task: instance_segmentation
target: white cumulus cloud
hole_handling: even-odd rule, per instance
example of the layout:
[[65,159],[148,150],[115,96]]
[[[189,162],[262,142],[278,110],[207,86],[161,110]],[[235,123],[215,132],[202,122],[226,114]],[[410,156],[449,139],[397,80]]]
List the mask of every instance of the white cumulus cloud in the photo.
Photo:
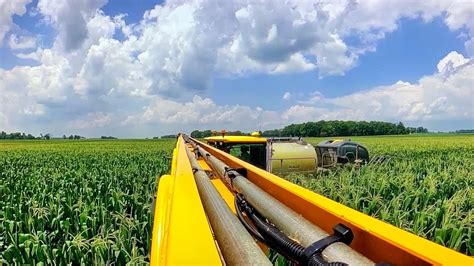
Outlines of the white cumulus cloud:
[[195,95],[191,101],[182,103],[172,100],[156,99],[149,105],[145,107],[143,112],[129,117],[122,123],[125,125],[133,124],[131,125],[150,124],[157,123],[165,125],[177,125],[187,128],[215,128],[224,127],[229,129],[252,130],[256,130],[260,127],[266,127],[278,125],[280,121],[278,113],[273,111],[267,111],[260,108],[252,108],[247,106],[235,105],[217,105],[211,98],[205,98]]
[[441,59],[438,65],[438,72],[421,78],[418,82],[412,83],[400,81],[391,85],[382,86],[344,96],[333,98],[326,98],[318,92],[308,100],[292,107],[283,114],[288,121],[296,119],[300,121],[330,119],[365,120],[380,120],[412,122],[461,120],[466,123],[465,127],[471,127],[465,122],[474,120],[474,60],[470,60],[455,52],[451,52],[445,58]]
[[39,10],[45,17],[46,21],[52,24],[58,31],[58,38],[59,44],[67,50],[73,50],[79,48],[88,37],[89,33],[87,25],[88,20],[93,16],[97,9],[104,5],[108,0],[72,0],[68,1],[56,0],[39,0],[38,5]]
[[104,127],[110,125],[113,121],[113,115],[100,112],[96,112],[98,113],[90,113],[82,117],[68,123],[68,126],[73,129],[80,129],[99,128]]
[[35,37],[27,36],[18,36],[15,34],[11,34],[8,43],[9,47],[13,50],[22,50],[27,49],[36,48],[36,39]]
[[[118,123],[125,127],[133,123],[149,124],[183,125],[183,121],[200,125],[228,125],[232,123],[281,124],[281,120],[294,121],[303,117],[315,117],[363,119],[429,120],[472,117],[472,67],[473,9],[469,2],[455,1],[319,1],[219,1],[215,0],[189,1],[168,1],[145,12],[142,19],[132,24],[125,22],[123,13],[112,17],[99,9],[106,4],[107,0],[39,0],[37,8],[44,21],[55,29],[57,35],[51,47],[37,47],[36,51],[23,51],[15,54],[20,58],[37,60],[36,66],[17,66],[9,70],[0,70],[1,122],[11,128],[26,127],[32,123],[47,124],[68,125],[86,129]],[[203,91],[211,87],[214,78],[261,73],[276,75],[316,70],[318,76],[342,75],[357,64],[358,58],[375,49],[378,40],[397,28],[400,18],[421,18],[428,22],[438,16],[452,29],[466,34],[466,58],[459,53],[452,53],[438,64],[439,73],[424,77],[414,84],[403,82],[329,100],[321,95],[312,95],[311,103],[302,103],[282,113],[244,106],[219,104],[210,99],[201,96]],[[33,41],[18,33],[10,33],[13,24],[11,16],[25,14],[28,0],[0,1],[0,44],[6,34],[10,34],[9,45],[12,49],[34,48]],[[99,122],[84,126],[84,118]],[[116,32],[122,32],[123,38],[115,39]],[[345,41],[349,38],[357,40],[355,44]]]
[[450,74],[461,66],[470,62],[469,58],[464,58],[464,56],[454,51],[452,51],[445,57],[441,60],[439,62],[437,66],[438,72],[445,76],[449,76]]
[[13,24],[13,18],[12,20],[13,15],[17,15],[21,16],[26,13],[26,5],[32,1],[30,0],[0,0],[0,46],[1,46],[6,33],[9,32]]

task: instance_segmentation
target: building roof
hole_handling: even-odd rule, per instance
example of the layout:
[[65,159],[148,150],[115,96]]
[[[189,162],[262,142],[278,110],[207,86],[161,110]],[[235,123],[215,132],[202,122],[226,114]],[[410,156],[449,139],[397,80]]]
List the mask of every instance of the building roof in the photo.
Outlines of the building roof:
[[215,142],[234,143],[266,143],[267,139],[266,138],[250,136],[211,136],[204,139],[208,142]]

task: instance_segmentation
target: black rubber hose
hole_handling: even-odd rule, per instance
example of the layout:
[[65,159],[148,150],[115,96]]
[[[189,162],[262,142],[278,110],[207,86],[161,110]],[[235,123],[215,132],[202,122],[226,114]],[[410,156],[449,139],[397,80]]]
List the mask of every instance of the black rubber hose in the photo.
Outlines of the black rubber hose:
[[243,210],[247,215],[255,226],[267,245],[279,253],[291,259],[296,262],[298,262],[300,257],[303,255],[304,247],[303,247],[294,241],[290,239],[276,228],[267,223],[264,219],[259,217],[247,203],[240,194],[237,194],[235,198],[236,205],[238,205],[238,210],[241,211]]
[[257,229],[267,241],[270,245],[269,246],[279,253],[283,255],[296,262],[302,257],[304,249],[300,244],[290,239],[285,235],[281,233],[278,229],[272,226],[265,221],[256,214],[252,213],[250,217]]
[[[263,238],[265,243],[274,250],[295,262],[303,264],[305,263],[301,261],[305,248],[295,241],[289,238],[275,227],[267,222],[257,214],[253,210],[244,200],[241,195],[237,194],[235,198],[236,211],[241,214],[242,210],[241,207],[243,207],[244,211],[251,220]],[[346,266],[347,264],[339,262],[328,262],[319,254],[314,254],[307,262],[308,265],[315,266]],[[246,222],[245,220],[244,227]],[[251,226],[247,224],[247,226]]]
[[250,234],[254,236],[257,240],[263,243],[267,242],[265,240],[257,230],[250,225],[248,224],[247,220],[243,217],[242,212],[240,205],[237,200],[237,197],[234,201],[234,203],[238,218]]

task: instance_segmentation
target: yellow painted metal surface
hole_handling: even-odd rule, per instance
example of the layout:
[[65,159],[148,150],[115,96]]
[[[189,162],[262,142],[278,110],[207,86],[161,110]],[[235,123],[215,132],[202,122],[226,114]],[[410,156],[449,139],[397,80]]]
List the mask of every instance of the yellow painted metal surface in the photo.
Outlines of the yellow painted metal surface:
[[209,143],[211,142],[215,142],[234,143],[232,142],[241,143],[266,143],[267,139],[266,138],[250,136],[211,136],[213,137],[208,137],[204,139]]
[[252,132],[250,135],[254,137],[261,137],[261,132],[259,131],[254,131],[256,132]]
[[203,160],[198,160],[198,162],[201,168],[205,171],[210,171],[212,170],[207,163]]
[[233,213],[236,213],[234,202],[234,195],[224,183],[220,178],[216,178],[211,180],[212,183],[216,189],[222,197],[228,206],[229,206]]
[[151,265],[222,265],[219,253],[217,248],[200,199],[190,164],[184,147],[185,147],[182,137],[179,137],[176,148],[173,153],[173,158],[171,174],[161,177],[158,189],[157,200],[155,206],[155,214],[152,235]]
[[198,141],[207,151],[228,165],[235,168],[243,167],[247,169],[247,178],[255,184],[280,201],[300,214],[308,220],[329,233],[332,233],[332,227],[338,223],[343,223],[351,228],[354,234],[354,239],[351,246],[359,252],[376,262],[389,262],[395,265],[474,265],[474,259],[403,230],[389,224],[345,206],[316,193],[287,181],[208,145]]

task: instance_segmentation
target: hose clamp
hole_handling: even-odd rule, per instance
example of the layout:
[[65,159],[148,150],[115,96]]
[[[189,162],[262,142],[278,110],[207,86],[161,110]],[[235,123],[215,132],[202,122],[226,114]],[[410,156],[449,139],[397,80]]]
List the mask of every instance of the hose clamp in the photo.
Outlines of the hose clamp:
[[236,174],[236,170],[230,167],[225,167],[224,170],[224,178],[225,176],[228,180],[229,179],[231,187],[233,188],[233,181],[236,176],[237,176]]
[[350,228],[340,223],[333,227],[334,234],[326,237],[315,242],[306,248],[305,249],[302,258],[306,265],[312,256],[317,255],[321,255],[321,254],[325,248],[334,243],[339,242],[346,243],[344,244],[348,245],[352,242],[354,235]]
[[192,169],[193,175],[200,171],[204,171],[203,170],[196,167],[192,167]]
[[230,182],[231,187],[233,188],[233,180],[238,176],[242,176],[246,178],[247,176],[247,169],[243,168],[237,168],[225,167],[224,170],[224,177],[228,178]]

